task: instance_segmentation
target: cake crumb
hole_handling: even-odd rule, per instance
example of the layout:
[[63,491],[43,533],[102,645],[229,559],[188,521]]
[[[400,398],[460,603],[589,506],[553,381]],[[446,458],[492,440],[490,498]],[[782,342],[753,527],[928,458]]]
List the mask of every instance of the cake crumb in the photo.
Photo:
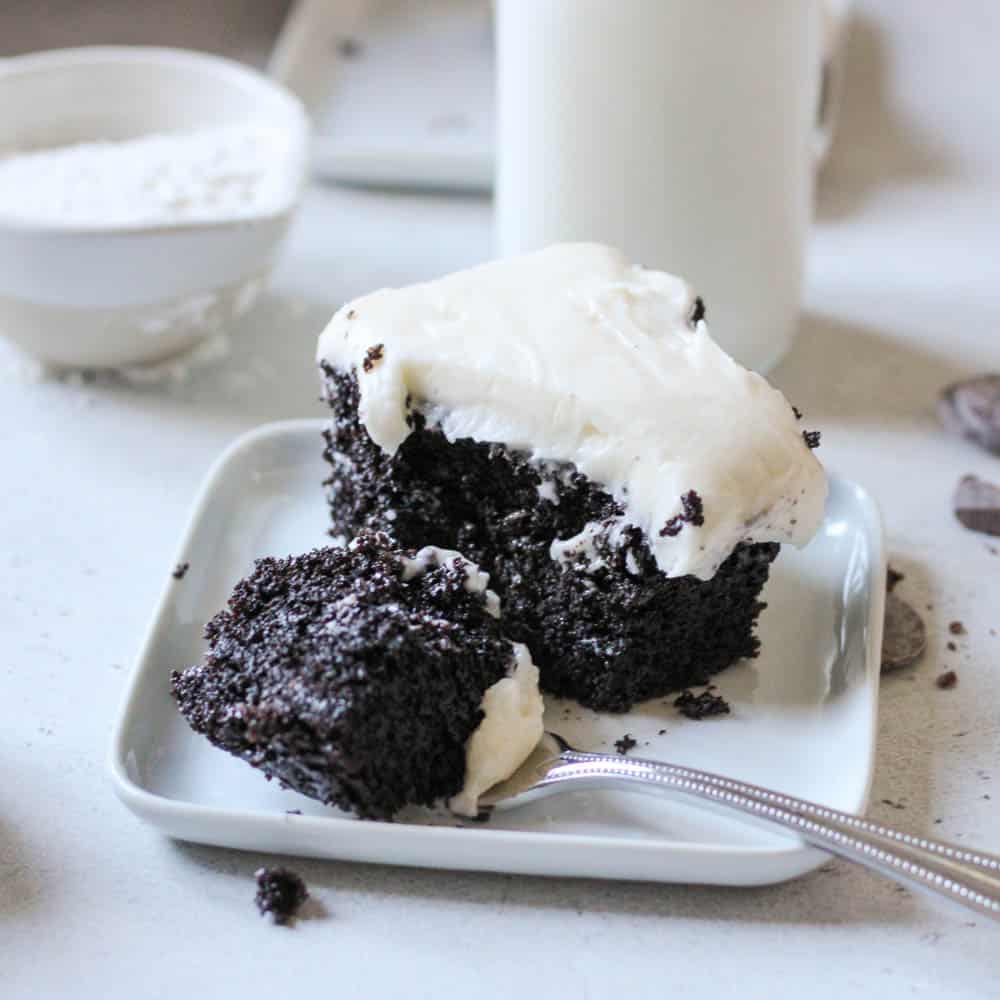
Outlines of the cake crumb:
[[948,627],[950,633],[957,636],[966,634],[966,630],[964,624],[960,621],[952,621]]
[[623,737],[615,741],[614,745],[618,753],[624,756],[637,745],[637,741],[627,732]]
[[701,296],[697,296],[694,301],[690,319],[692,328],[705,318],[706,312],[705,304]]
[[183,579],[190,567],[190,563],[186,561],[185,562],[179,563],[172,572],[172,577],[177,580]]
[[666,734],[667,730],[665,729],[661,729],[659,730],[658,731],[658,735],[662,735]]
[[936,686],[940,689],[949,689],[953,688],[957,685],[958,679],[956,672],[953,670],[949,670],[938,676],[935,681]]
[[948,641],[946,644],[946,648],[950,651],[954,652],[957,651],[957,645],[952,641]]
[[816,449],[820,446],[821,438],[821,432],[817,430],[807,431],[802,432],[803,438],[808,448],[812,450]]
[[796,406],[792,405],[793,414],[798,422],[803,418],[803,414],[801,410]]
[[362,363],[363,369],[366,373],[371,372],[375,366],[384,356],[384,344],[380,343],[368,348]]
[[309,895],[304,882],[298,874],[286,868],[270,868],[262,867],[255,872],[257,887],[255,901],[261,915],[270,914],[273,923],[280,925],[288,925]]
[[905,579],[905,575],[889,565],[887,568],[887,577],[886,586],[887,592],[891,593],[899,583]]
[[717,715],[729,714],[731,709],[728,703],[719,695],[713,692],[713,688],[711,684],[707,689],[697,696],[690,690],[683,691],[673,702],[674,707],[678,708],[682,715],[690,719],[698,720]]
[[681,497],[682,512],[667,521],[659,533],[660,537],[674,537],[679,534],[686,523],[696,527],[704,524],[703,502],[697,491],[690,490]]
[[905,809],[905,804],[901,802],[892,800],[888,798],[880,799],[882,803],[887,805],[894,809],[901,810]]

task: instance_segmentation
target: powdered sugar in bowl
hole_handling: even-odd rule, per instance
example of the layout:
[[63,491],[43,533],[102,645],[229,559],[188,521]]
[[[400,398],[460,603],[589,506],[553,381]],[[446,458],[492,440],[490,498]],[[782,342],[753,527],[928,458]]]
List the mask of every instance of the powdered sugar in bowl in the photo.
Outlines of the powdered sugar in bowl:
[[104,367],[158,361],[180,352],[225,327],[252,303],[266,279],[299,199],[306,174],[309,126],[302,104],[283,87],[251,69],[212,55],[171,49],[100,47],[38,53],[0,61],[0,333],[48,364],[75,367]]

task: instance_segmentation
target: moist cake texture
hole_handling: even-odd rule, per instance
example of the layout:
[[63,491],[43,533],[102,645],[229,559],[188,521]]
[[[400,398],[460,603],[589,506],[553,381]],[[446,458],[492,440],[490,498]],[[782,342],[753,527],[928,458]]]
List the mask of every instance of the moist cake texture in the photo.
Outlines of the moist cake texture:
[[[394,549],[385,535],[361,533],[348,548],[328,547],[295,557],[259,560],[250,576],[237,584],[226,608],[205,628],[209,647],[202,663],[172,674],[172,691],[188,723],[210,741],[299,792],[367,818],[389,819],[406,804],[429,805],[452,797],[459,811],[474,812],[478,793],[513,772],[541,736],[541,701],[531,657],[502,634],[496,595],[486,588],[486,576],[456,553],[427,548],[417,552]],[[498,748],[497,730],[506,735]]]
[[612,248],[573,243],[452,275],[435,282],[374,293],[344,305],[321,336],[317,355],[334,420],[327,434],[328,492],[334,534],[349,538],[367,527],[387,532],[401,546],[434,545],[456,549],[483,567],[504,603],[504,631],[530,648],[545,689],[597,709],[624,710],[638,701],[703,682],[735,660],[756,654],[755,621],[763,606],[758,597],[781,543],[806,544],[822,518],[826,479],[785,397],[723,353],[707,333],[704,305],[680,278],[630,265]]

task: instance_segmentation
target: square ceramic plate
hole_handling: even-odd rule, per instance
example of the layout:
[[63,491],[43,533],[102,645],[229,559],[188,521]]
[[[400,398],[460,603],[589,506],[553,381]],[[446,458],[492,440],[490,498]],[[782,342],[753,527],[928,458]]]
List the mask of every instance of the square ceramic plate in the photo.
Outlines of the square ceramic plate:
[[[814,868],[825,857],[792,836],[774,833],[688,804],[621,792],[585,791],[553,797],[495,817],[487,824],[465,824],[447,815],[418,812],[395,824],[361,821],[278,786],[192,732],[177,711],[169,693],[169,672],[200,660],[203,627],[256,557],[301,552],[327,542],[319,420],[269,425],[238,439],[210,472],[176,561],[191,563],[185,577],[169,580],[130,683],[114,737],[111,766],[116,791],[128,807],[172,837],[231,847],[373,862],[539,874],[747,885],[780,881]],[[783,549],[765,591],[761,656],[722,672],[717,682],[733,714],[703,721],[686,720],[666,700],[649,702],[626,715],[598,715],[569,702],[549,702],[545,724],[582,749],[608,750],[626,732],[639,741],[632,754],[708,769],[848,811],[863,810],[872,771],[885,573],[879,512],[864,490],[833,478],[824,524],[805,550]]]

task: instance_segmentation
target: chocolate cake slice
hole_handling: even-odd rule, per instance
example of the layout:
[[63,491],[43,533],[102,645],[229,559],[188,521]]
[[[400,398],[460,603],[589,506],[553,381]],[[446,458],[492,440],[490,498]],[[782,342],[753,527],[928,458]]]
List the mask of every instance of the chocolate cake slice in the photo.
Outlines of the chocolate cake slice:
[[629,265],[617,250],[576,243],[486,265],[422,285],[376,292],[343,306],[323,333],[317,354],[332,415],[325,455],[332,469],[327,485],[334,534],[350,538],[367,527],[384,531],[402,546],[436,545],[459,550],[484,569],[504,604],[504,632],[530,648],[545,690],[597,709],[621,711],[642,700],[699,684],[734,661],[757,654],[755,622],[764,605],[759,596],[781,543],[806,544],[821,520],[826,490],[824,475],[789,403],[761,377],[740,367],[712,341],[704,321],[704,305],[679,278]]
[[259,560],[250,576],[237,584],[227,607],[206,626],[208,650],[202,663],[172,674],[172,692],[189,724],[215,744],[301,793],[368,818],[389,819],[406,804],[431,805],[445,798],[457,812],[475,815],[478,794],[511,774],[540,739],[542,707],[535,668],[526,649],[502,635],[497,596],[487,588],[487,576],[457,553],[426,547],[417,552],[394,549],[385,535],[363,532],[346,548],[323,548],[295,557]]

